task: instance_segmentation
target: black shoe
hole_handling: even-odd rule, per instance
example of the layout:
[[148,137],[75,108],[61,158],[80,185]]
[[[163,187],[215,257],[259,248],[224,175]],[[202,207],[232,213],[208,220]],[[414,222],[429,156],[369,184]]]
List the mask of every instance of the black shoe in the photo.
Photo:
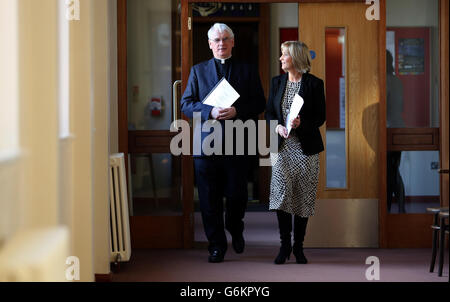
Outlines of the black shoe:
[[284,264],[286,261],[286,259],[290,260],[290,256],[292,249],[292,247],[290,246],[281,246],[279,253],[274,261],[275,264]]
[[307,264],[308,262],[303,252],[303,249],[301,249],[297,251],[294,251],[294,255],[296,258],[296,263],[299,264]]
[[237,235],[233,236],[232,237],[232,245],[235,252],[239,254],[242,253],[243,253],[245,246],[245,241],[242,234]]
[[216,249],[217,250],[213,250],[213,251],[208,258],[208,262],[213,263],[218,263],[223,262],[224,258],[224,256],[222,252],[220,250]]

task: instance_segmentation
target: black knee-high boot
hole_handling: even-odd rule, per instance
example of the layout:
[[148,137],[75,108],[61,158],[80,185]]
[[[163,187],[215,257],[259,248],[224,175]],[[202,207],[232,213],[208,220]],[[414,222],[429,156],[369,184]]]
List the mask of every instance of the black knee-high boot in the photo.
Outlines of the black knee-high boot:
[[303,243],[306,231],[307,224],[308,220],[308,218],[297,216],[295,214],[294,219],[294,238],[293,253],[296,258],[296,262],[300,264],[306,264],[307,260],[303,252]]
[[281,264],[285,263],[286,259],[289,259],[292,248],[291,240],[292,224],[292,215],[281,210],[277,210],[277,216],[281,241],[281,245],[279,253],[274,261],[275,264]]

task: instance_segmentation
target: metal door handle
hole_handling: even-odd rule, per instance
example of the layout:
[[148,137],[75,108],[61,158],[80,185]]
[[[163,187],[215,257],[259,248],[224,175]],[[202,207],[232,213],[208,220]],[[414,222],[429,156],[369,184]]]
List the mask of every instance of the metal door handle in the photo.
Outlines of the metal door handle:
[[177,121],[180,119],[178,107],[179,102],[178,101],[178,86],[181,85],[182,81],[180,80],[176,80],[173,84],[173,107],[172,105],[173,111],[173,120],[175,128],[176,129],[178,129],[178,125]]

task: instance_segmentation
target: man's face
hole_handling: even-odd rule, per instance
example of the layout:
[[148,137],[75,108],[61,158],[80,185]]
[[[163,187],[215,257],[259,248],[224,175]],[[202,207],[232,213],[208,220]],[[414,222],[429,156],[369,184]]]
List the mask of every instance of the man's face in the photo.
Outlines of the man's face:
[[213,39],[208,41],[209,43],[210,48],[212,51],[215,58],[220,59],[224,59],[230,57],[232,52],[232,48],[234,47],[234,39],[230,38],[230,37],[229,33],[225,31],[221,33],[220,33],[216,31],[213,37]]

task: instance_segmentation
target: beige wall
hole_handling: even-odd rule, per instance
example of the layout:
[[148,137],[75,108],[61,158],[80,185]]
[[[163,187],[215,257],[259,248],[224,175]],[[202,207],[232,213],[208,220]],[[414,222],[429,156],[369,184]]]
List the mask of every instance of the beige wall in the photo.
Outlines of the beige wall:
[[109,139],[110,153],[115,153],[119,152],[118,141],[118,84],[117,47],[117,0],[110,0],[108,3],[108,18],[109,40],[109,74],[110,78],[109,83],[109,109],[110,113],[109,122]]
[[[70,135],[59,138],[59,91],[60,87],[58,30],[60,13],[58,7],[59,0],[1,0],[0,11],[9,12],[18,11],[9,26],[17,32],[14,36],[5,34],[4,27],[0,28],[0,45],[2,58],[7,50],[18,54],[17,60],[8,65],[10,70],[4,68],[0,72],[1,78],[14,74],[14,69],[18,70],[16,93],[11,93],[7,101],[17,103],[19,131],[10,141],[18,140],[18,148],[0,153],[0,253],[5,252],[22,255],[23,259],[31,258],[32,244],[39,244],[21,238],[34,238],[26,234],[47,228],[50,235],[56,229],[69,230],[61,232],[61,245],[54,245],[60,251],[68,250],[66,257],[77,256],[80,260],[81,281],[94,281],[94,274],[109,274],[109,223],[108,170],[110,147],[110,99],[116,99],[115,69],[108,64],[115,61],[111,45],[110,37],[115,35],[116,29],[108,29],[115,21],[114,13],[115,1],[105,0],[80,0],[81,20],[70,22],[69,51],[70,69]],[[47,249],[48,256],[34,259],[45,259],[40,267],[45,269],[51,263],[61,267],[55,270],[50,268],[42,274],[48,280],[52,280],[52,272],[64,270],[64,253],[59,253],[60,258],[52,260],[50,256],[56,250]],[[4,48],[4,41],[13,42],[10,49]],[[61,280],[60,273],[53,280]],[[37,275],[34,280],[40,281]]]

